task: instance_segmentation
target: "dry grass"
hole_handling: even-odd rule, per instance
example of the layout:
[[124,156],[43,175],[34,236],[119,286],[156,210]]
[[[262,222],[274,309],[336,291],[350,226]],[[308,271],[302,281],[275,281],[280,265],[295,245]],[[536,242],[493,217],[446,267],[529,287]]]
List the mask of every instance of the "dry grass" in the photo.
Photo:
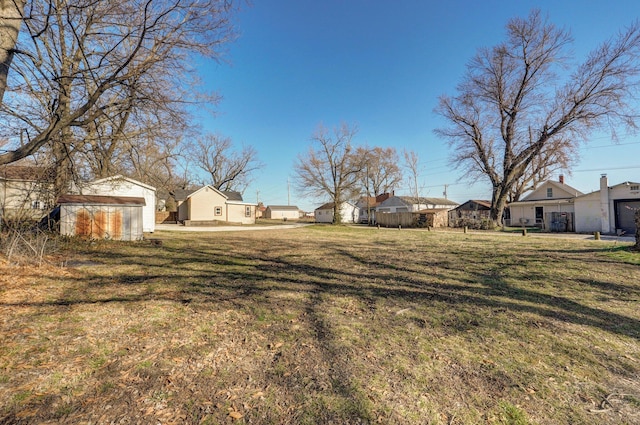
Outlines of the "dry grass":
[[66,267],[21,268],[5,264],[0,266],[0,423],[161,423],[346,424],[369,423],[398,424],[635,424],[640,423],[640,275],[636,254],[612,243],[498,235],[316,226],[293,230],[202,234],[155,233],[163,244],[106,242],[80,243],[66,255]]

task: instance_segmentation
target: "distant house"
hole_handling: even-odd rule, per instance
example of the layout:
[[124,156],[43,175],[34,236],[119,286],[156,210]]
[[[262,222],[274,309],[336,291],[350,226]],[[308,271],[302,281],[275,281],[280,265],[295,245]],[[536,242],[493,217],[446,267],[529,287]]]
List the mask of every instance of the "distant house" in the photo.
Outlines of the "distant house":
[[78,184],[74,191],[81,195],[89,195],[113,197],[138,197],[144,199],[143,214],[142,220],[144,232],[155,232],[156,196],[156,189],[153,187],[133,179],[119,175],[104,178],[84,183]]
[[546,181],[520,201],[508,204],[510,215],[510,226],[538,226],[547,231],[568,232],[575,232],[575,215],[574,200],[583,193],[565,183],[562,175],[558,181],[550,180]]
[[85,195],[63,195],[58,198],[57,203],[60,209],[60,231],[61,235],[88,237],[94,239],[101,239],[124,240],[128,241],[139,240],[143,238],[144,214],[145,198],[139,197]]
[[53,205],[55,200],[52,196],[53,188],[53,173],[51,169],[39,167],[10,165],[0,167],[0,216],[4,219],[39,219],[46,215],[48,211]]
[[265,208],[264,214],[264,218],[268,219],[289,220],[296,220],[300,219],[300,209],[296,206],[284,206],[270,205]]
[[426,209],[439,209],[450,210],[459,205],[457,203],[444,198],[431,198],[421,197],[419,198],[407,196],[390,196],[376,207],[376,213],[414,212]]
[[485,200],[470,200],[453,209],[448,212],[449,227],[463,227],[467,226],[471,228],[484,228],[483,224],[487,222],[490,218],[491,201]]
[[[315,221],[319,223],[334,223],[334,202],[326,203],[314,210]],[[341,222],[344,223],[359,223],[359,209],[354,205],[347,202],[343,202],[340,210]]]
[[[175,199],[178,205],[178,220],[182,222],[186,225],[194,225],[207,223],[214,224],[217,222],[223,222],[237,224],[254,224],[255,222],[257,204],[244,202],[240,193],[231,191],[220,191],[209,184],[189,193],[181,192],[176,191]],[[181,195],[186,195],[183,200]]]
[[574,199],[575,217],[575,232],[595,232],[625,234],[635,234],[635,229],[634,215],[636,210],[640,209],[640,182],[625,182],[612,186],[608,186],[607,174],[603,174],[600,179],[600,190],[578,196]]

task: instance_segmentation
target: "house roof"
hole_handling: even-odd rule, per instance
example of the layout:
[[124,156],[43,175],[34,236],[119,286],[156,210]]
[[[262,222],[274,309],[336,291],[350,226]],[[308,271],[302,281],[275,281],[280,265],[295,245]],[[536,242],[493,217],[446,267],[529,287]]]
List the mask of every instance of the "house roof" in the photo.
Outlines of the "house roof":
[[182,201],[186,200],[188,196],[195,192],[195,191],[199,189],[189,188],[191,189],[175,189],[173,192],[174,199],[177,201]]
[[300,209],[296,206],[278,206],[270,205],[266,208],[272,211],[274,210],[291,211],[297,211]]
[[[419,204],[443,205],[459,205],[456,202],[443,198],[419,197]],[[401,200],[409,205],[415,204],[416,197],[406,196],[396,196]]]
[[89,182],[91,184],[109,182],[127,181],[128,182],[145,188],[156,192],[156,188],[154,187],[133,179],[122,175],[115,175],[105,178],[99,179]]
[[491,201],[485,200],[469,200],[459,205],[456,209],[462,208],[463,207],[468,204],[473,202],[474,203],[478,205],[486,208],[489,209],[491,208]]
[[[569,185],[553,180],[547,180],[530,193],[525,197],[518,202],[539,202],[541,199],[529,199],[539,190],[549,185],[553,186],[561,190],[570,194],[570,198],[574,198],[583,195],[583,193]],[[549,200],[554,199],[568,199],[569,197],[557,197],[552,198],[548,198]]]
[[227,200],[232,201],[243,201],[243,198],[241,193],[236,191],[221,191],[222,194],[227,197]]
[[0,178],[7,180],[11,180],[34,181],[51,179],[53,176],[53,169],[51,168],[32,166],[5,165],[0,167]]
[[315,209],[316,211],[319,210],[323,210],[334,209],[335,203],[331,202],[327,203],[326,203]]
[[142,206],[146,205],[145,199],[141,197],[110,196],[90,195],[72,195],[69,194],[65,195],[61,195],[56,202],[59,204],[77,204],[84,205],[88,204],[93,205],[138,205]]
[[[315,209],[314,211],[321,210],[333,210],[334,208],[335,203],[333,202],[328,202]],[[342,206],[347,205],[353,207],[355,207],[349,202],[343,202]]]

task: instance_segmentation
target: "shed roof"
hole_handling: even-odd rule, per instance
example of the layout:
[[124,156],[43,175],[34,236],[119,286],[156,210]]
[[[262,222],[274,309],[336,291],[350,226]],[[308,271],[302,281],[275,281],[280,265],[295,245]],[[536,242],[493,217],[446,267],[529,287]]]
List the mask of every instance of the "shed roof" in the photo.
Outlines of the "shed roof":
[[145,199],[141,197],[110,196],[90,195],[71,195],[62,195],[58,198],[57,203],[60,204],[93,205],[138,205],[142,206],[146,205]]

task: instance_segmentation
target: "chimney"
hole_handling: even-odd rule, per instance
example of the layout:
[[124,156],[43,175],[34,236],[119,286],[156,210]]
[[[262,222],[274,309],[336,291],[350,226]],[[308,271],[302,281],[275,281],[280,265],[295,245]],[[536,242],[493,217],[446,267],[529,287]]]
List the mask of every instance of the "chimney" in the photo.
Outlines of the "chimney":
[[560,184],[564,184],[565,183],[564,179],[564,175],[560,174],[562,175],[559,175],[559,182]]

